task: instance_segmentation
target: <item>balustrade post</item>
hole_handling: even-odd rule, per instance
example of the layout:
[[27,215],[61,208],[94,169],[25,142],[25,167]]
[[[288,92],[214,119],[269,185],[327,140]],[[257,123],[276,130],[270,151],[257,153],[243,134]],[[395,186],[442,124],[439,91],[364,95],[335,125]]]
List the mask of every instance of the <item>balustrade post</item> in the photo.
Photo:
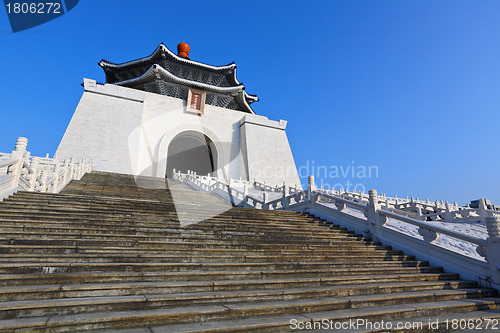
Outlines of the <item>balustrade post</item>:
[[310,189],[310,191],[316,191],[315,180],[314,176],[312,175],[310,176],[308,176],[308,189]]
[[362,204],[364,202],[363,197],[363,193],[362,191],[358,191],[358,195],[359,195],[357,202]]
[[381,227],[378,212],[380,208],[378,201],[377,190],[373,189],[369,191],[369,202],[367,206],[367,217],[369,225],[369,232],[373,240],[379,241]]
[[82,161],[79,161],[77,164],[77,179],[80,180],[82,176]]
[[262,209],[267,209],[265,210],[269,209],[269,204],[266,203],[270,200],[268,198],[268,194],[269,193],[265,192],[263,194],[263,200]]
[[308,183],[307,194],[307,198],[310,203],[311,200],[311,193],[314,191],[316,191],[316,189],[314,177],[315,176],[311,175],[309,176],[308,177]]
[[48,171],[46,169],[42,169],[40,178],[41,180],[40,188],[40,192],[44,193],[48,190],[47,189]]
[[64,187],[68,182],[69,164],[69,160],[67,159],[66,159],[64,161],[64,168],[63,166],[64,172],[63,177],[63,181]]
[[29,186],[29,191],[35,191],[37,178],[39,169],[40,159],[39,157],[32,157],[31,160],[30,166],[33,172],[30,176],[29,181],[29,182],[30,188]]
[[486,222],[486,219],[491,215],[487,212],[487,208],[486,204],[485,199],[479,199],[479,206],[478,213],[481,222]]
[[500,285],[500,273],[499,269],[500,265],[500,216],[496,214],[495,215],[486,217],[485,219],[487,228],[488,235],[486,253],[486,259],[488,262],[490,270],[492,282],[496,285],[497,289]]
[[453,222],[453,214],[451,213],[451,209],[450,205],[447,200],[445,206],[445,211],[444,218],[445,216],[445,221],[450,223]]
[[422,209],[421,206],[417,206],[416,211],[417,209],[416,215],[416,219],[419,220],[424,221],[425,219],[425,218],[422,213]]
[[76,178],[74,177],[75,175],[75,163],[73,162],[73,158],[70,158],[70,178],[72,179]]
[[18,137],[16,143],[15,148],[11,156],[18,159],[18,162],[15,164],[10,166],[7,171],[7,174],[13,175],[13,182],[11,186],[11,190],[15,190],[19,186],[19,182],[21,175],[23,165],[27,147],[28,139],[23,137]]
[[61,167],[59,163],[57,162],[55,163],[57,163],[54,169],[54,181],[52,191],[52,193],[58,193],[59,187],[59,180]]

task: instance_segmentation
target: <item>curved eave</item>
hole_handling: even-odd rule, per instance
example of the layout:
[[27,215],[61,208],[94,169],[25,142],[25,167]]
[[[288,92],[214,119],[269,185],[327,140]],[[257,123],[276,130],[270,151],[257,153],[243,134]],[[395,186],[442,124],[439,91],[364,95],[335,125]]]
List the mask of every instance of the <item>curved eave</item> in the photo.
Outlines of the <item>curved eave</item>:
[[249,103],[247,104],[251,104],[251,103],[259,101],[258,97],[255,95],[251,95],[247,93],[246,92],[245,90],[245,100]]
[[201,89],[207,91],[222,93],[233,93],[245,90],[243,85],[228,87],[218,87],[203,83],[182,78],[176,76],[171,73],[160,66],[155,64],[150,67],[144,74],[136,78],[131,79],[115,83],[113,84],[123,86],[139,84],[149,82],[158,79],[157,74],[162,78],[166,79],[171,82],[195,88]]
[[[248,105],[254,102],[259,101],[258,97],[255,95],[251,95],[245,92],[244,94],[245,100]],[[231,74],[233,74],[227,78],[231,78],[231,80],[227,80],[231,83],[235,85],[244,85],[237,79],[236,74],[236,67],[235,67]]]
[[246,99],[246,95],[248,95],[244,90],[242,93],[238,94],[239,95],[235,97],[235,99],[242,108],[246,111],[252,114],[256,114],[255,113],[249,104]]
[[236,68],[236,64],[232,63],[224,66],[214,66],[191,60],[178,56],[168,49],[164,44],[160,44],[151,55],[146,57],[131,61],[119,64],[115,64],[102,59],[98,64],[105,70],[122,69],[127,67],[134,66],[146,63],[149,61],[153,61],[156,57],[161,56],[162,52],[168,56],[176,62],[204,69],[218,72],[221,71],[232,70]]

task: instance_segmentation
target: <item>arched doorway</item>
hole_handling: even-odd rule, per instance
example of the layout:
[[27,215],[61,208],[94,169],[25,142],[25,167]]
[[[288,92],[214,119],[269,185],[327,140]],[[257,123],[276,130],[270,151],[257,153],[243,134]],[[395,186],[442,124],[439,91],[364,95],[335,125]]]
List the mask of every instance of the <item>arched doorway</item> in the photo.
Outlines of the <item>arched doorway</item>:
[[171,179],[172,175],[173,169],[186,173],[188,170],[193,171],[200,175],[213,174],[217,167],[217,153],[214,144],[205,134],[193,131],[188,131],[179,134],[173,138],[168,147],[167,160],[166,177]]

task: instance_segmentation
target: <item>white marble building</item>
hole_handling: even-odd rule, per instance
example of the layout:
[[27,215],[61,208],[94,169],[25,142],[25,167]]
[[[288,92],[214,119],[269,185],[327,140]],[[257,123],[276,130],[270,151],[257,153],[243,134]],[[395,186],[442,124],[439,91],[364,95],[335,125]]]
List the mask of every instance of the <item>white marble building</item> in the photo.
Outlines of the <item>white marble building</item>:
[[188,56],[189,46],[181,42],[178,47],[179,55],[175,54],[161,43],[151,56],[116,65],[103,59],[99,64],[106,74],[106,84],[99,84],[94,80],[84,79],[84,93],[54,157],[62,159],[71,157],[93,159],[95,170],[159,177],[170,176],[173,169],[184,171],[190,170],[202,174],[210,174],[221,179],[234,179],[255,180],[272,185],[286,184],[300,187],[300,182],[285,130],[287,122],[283,120],[274,121],[255,114],[250,105],[259,99],[255,96],[247,94],[244,86],[236,79],[236,65],[213,66],[190,60]]

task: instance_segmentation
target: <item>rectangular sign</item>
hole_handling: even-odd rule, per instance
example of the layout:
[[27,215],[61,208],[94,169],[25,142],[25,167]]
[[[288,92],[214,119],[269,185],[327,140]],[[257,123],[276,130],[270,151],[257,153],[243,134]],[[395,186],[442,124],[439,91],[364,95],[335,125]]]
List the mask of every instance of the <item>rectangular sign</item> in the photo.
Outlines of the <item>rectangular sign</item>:
[[204,115],[204,111],[206,96],[206,92],[190,88],[188,93],[187,106],[186,112],[195,113],[200,115]]

